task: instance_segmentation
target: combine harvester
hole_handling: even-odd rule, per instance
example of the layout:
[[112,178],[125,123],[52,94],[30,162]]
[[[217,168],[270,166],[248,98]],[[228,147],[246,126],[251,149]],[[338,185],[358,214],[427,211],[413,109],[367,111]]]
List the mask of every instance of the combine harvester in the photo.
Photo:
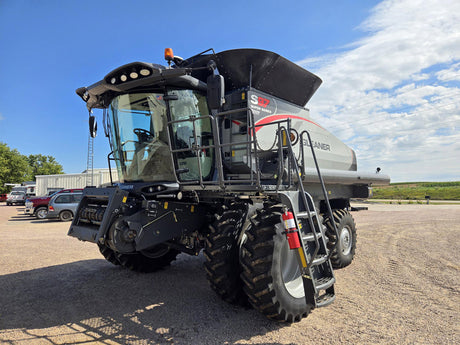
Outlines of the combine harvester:
[[356,244],[356,227],[350,212],[350,198],[368,198],[371,184],[389,184],[389,177],[382,174],[358,172],[355,152],[313,120],[305,106],[321,84],[321,79],[275,53],[253,49],[238,49],[216,53],[211,49],[185,60],[166,49],[165,56],[169,66],[137,62],[118,67],[92,86],[79,88],[76,93],[85,101],[90,114],[90,132],[95,136],[95,120],[91,109],[103,109],[104,129],[113,151],[108,156],[109,168],[114,160],[120,181],[106,188],[85,188],[83,197],[68,234],[81,240],[96,243],[104,257],[110,262],[136,271],[151,272],[168,265],[181,253],[196,255],[204,248],[206,274],[212,289],[226,301],[236,303],[249,300],[253,307],[272,320],[294,322],[308,315],[312,309],[330,304],[335,298],[333,269],[347,266],[352,262]]

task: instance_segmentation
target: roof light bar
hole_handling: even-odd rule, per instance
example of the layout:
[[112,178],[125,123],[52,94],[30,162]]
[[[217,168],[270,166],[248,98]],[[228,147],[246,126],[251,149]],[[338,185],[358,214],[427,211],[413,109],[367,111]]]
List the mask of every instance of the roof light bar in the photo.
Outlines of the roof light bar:
[[141,69],[139,73],[143,76],[147,76],[151,74],[150,70],[143,68],[145,69]]
[[128,82],[147,77],[152,76],[153,72],[152,68],[146,64],[142,63],[135,63],[124,66],[114,71],[106,76],[105,80],[107,84],[116,85],[122,83]]

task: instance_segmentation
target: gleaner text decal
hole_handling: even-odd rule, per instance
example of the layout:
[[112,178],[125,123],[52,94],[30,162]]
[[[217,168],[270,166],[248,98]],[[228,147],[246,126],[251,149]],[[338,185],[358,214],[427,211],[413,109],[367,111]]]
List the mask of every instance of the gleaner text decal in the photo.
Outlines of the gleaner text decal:
[[[318,149],[326,151],[331,151],[330,145],[328,144],[315,141],[312,140],[313,147],[316,149]],[[310,146],[310,145],[307,139],[304,139],[303,141],[303,145],[306,146]]]

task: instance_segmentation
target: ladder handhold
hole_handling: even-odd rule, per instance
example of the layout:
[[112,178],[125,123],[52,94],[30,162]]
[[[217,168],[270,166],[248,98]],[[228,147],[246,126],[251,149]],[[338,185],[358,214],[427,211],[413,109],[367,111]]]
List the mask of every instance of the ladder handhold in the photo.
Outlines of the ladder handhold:
[[[303,241],[315,241],[315,238],[313,233],[310,233],[302,237]],[[322,237],[322,233],[316,233],[316,236],[318,239]]]
[[300,212],[296,214],[298,218],[311,218],[318,215],[317,214],[315,211],[303,211],[305,212]]
[[312,266],[316,265],[320,265],[324,263],[328,260],[328,256],[326,255],[322,255],[324,256],[320,256],[314,259],[312,263]]

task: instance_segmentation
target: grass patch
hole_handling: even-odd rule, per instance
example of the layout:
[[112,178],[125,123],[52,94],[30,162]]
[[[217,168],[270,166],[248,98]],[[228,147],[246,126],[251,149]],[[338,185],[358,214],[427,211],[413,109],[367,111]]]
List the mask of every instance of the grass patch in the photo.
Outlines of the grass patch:
[[460,181],[456,182],[416,182],[396,183],[392,183],[388,186],[373,187],[373,199],[407,200],[414,200],[414,204],[419,200],[424,200],[427,195],[433,200],[460,200]]

